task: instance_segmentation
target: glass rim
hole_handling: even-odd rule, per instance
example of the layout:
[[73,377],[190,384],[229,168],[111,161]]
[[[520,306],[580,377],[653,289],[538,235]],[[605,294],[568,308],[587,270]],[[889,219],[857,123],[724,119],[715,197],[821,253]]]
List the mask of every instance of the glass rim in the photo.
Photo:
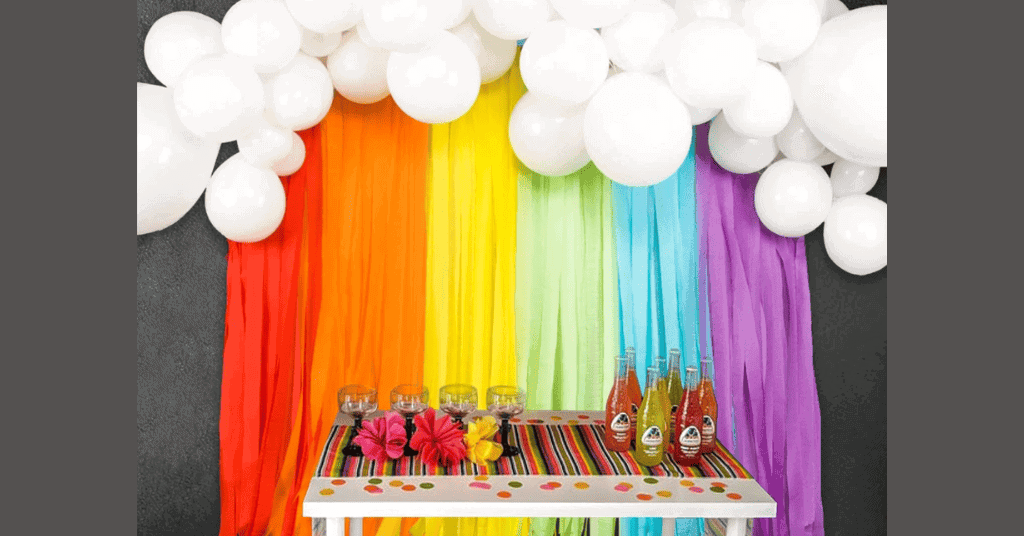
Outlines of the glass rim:
[[487,388],[488,393],[493,393],[500,396],[504,396],[524,394],[526,390],[514,385],[495,385]]
[[391,391],[391,393],[403,396],[421,395],[428,392],[427,386],[420,384],[397,384]]
[[339,396],[344,394],[351,395],[366,395],[375,394],[378,392],[375,388],[359,384],[349,384],[342,387],[338,392]]

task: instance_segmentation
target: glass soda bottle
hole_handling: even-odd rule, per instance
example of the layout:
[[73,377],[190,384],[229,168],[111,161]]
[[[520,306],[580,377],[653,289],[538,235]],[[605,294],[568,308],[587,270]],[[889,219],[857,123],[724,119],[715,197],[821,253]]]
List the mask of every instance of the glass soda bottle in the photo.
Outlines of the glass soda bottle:
[[652,366],[648,368],[645,395],[639,409],[637,428],[637,434],[635,439],[636,449],[634,456],[638,463],[648,467],[657,465],[662,462],[665,448],[665,439],[664,434],[666,419],[666,413],[663,403],[663,396],[657,388],[658,378],[658,370],[656,366]]
[[666,425],[664,429],[665,436],[671,443],[671,427],[673,423],[670,414],[671,405],[669,400],[668,371],[667,359],[663,356],[657,356],[654,361],[655,365],[658,369],[658,389],[662,396],[662,405],[665,410],[665,419]]
[[627,365],[628,369],[627,386],[631,403],[632,417],[631,444],[635,449],[635,440],[637,424],[638,411],[642,401],[642,396],[636,372],[636,355],[635,348],[631,347],[627,347],[626,351]]
[[680,430],[672,449],[672,457],[679,465],[688,466],[696,465],[700,459],[701,431],[703,420],[703,411],[700,401],[700,394],[698,390],[698,372],[696,367],[687,367],[684,394],[675,419],[675,429]]
[[684,391],[681,379],[681,354],[680,350],[674,348],[669,351],[668,390],[670,415],[669,419],[672,424],[672,432],[670,435],[670,443],[675,443],[676,437],[675,419],[677,411],[683,397]]
[[716,442],[717,406],[717,401],[714,393],[711,375],[711,359],[702,359],[702,365],[703,371],[701,380],[699,386],[700,397],[703,414],[702,430],[701,431],[702,440],[700,450],[701,453],[707,453],[714,450]]
[[616,373],[614,382],[606,404],[605,430],[604,441],[606,448],[611,451],[622,452],[629,451],[632,431],[635,426],[635,421],[632,402],[630,398],[627,384],[628,368],[626,356],[618,356],[615,358],[616,364]]

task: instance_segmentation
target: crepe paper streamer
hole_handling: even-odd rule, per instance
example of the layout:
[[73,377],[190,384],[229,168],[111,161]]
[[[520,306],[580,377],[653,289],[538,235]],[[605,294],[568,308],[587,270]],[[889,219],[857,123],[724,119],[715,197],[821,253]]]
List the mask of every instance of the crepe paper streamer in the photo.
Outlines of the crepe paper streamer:
[[[476,386],[482,404],[490,385],[516,385],[515,311],[516,183],[519,165],[508,140],[508,121],[513,107],[525,90],[515,64],[504,77],[482,87],[473,108],[454,122],[431,126],[427,205],[426,316],[423,381],[434,398],[441,386],[451,383],[466,383]],[[456,521],[426,520],[426,534],[493,535],[515,535],[516,519],[488,519],[460,518]]]
[[813,369],[809,289],[804,240],[776,236],[761,225],[754,208],[753,197],[758,175],[735,175],[720,168],[713,160],[707,146],[707,128],[702,126],[698,138],[698,196],[707,225],[709,306],[715,351],[715,386],[719,405],[719,429],[736,428],[736,437],[720,437],[778,504],[777,518],[754,520],[755,533],[767,535],[822,536],[823,518],[820,489],[820,413]]

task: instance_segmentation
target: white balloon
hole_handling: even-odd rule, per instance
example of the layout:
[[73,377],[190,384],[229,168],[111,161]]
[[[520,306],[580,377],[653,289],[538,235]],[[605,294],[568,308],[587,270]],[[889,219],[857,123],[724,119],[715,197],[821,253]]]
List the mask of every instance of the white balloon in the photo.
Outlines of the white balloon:
[[310,31],[322,34],[333,34],[347,30],[355,26],[362,16],[362,0],[284,0],[291,14],[299,24]]
[[807,50],[814,41],[821,23],[820,11],[812,0],[748,0],[743,7],[744,29],[753,39],[756,44],[758,57],[765,61],[774,62],[787,61],[797,57]]
[[175,223],[193,206],[208,184],[219,148],[219,143],[202,139],[189,131],[180,122],[174,110],[171,89],[137,82],[137,235],[161,230]]
[[284,217],[286,201],[285,192],[280,179],[270,169],[252,166],[239,153],[228,159],[214,172],[207,190],[205,205],[208,217],[215,228],[228,239],[238,242],[258,242],[268,237],[277,229]]
[[717,108],[699,108],[685,103],[691,118],[691,123],[695,126],[705,123],[713,119],[720,113],[721,109]]
[[601,34],[611,61],[625,70],[651,73],[664,69],[665,40],[671,32],[678,19],[674,10],[661,0],[639,0],[630,6],[630,10],[624,17],[614,24],[601,28]]
[[327,65],[334,87],[343,97],[355,103],[367,104],[378,102],[389,95],[387,80],[387,64],[391,53],[387,50],[368,46],[360,37],[360,33],[351,31],[344,34],[341,46],[328,56]]
[[463,23],[471,12],[475,0],[434,0],[435,4],[434,9],[440,10],[441,29],[449,30]]
[[186,69],[203,57],[222,54],[224,50],[221,38],[221,24],[204,14],[187,11],[179,11],[163,16],[152,25],[146,37],[144,47],[144,57],[147,65],[156,78],[167,87],[173,87]]
[[833,195],[836,198],[859,194],[865,194],[873,188],[879,179],[880,168],[862,165],[844,160],[837,160],[831,170],[830,179],[832,183]]
[[793,101],[788,82],[777,68],[760,60],[756,65],[751,87],[747,95],[723,108],[723,113],[733,130],[746,137],[769,137],[778,134],[791,120],[793,109]]
[[326,116],[333,100],[334,93],[329,72],[322,62],[305,54],[300,53],[286,66],[266,81],[268,116],[276,123],[294,131],[303,130],[315,126]]
[[372,38],[384,48],[395,51],[412,52],[421,49],[436,32],[442,30],[445,14],[442,10],[437,9],[430,0],[372,0],[363,5],[363,11],[365,28]]
[[824,9],[821,9],[821,19],[823,23],[836,17],[849,12],[851,10],[840,0],[824,0]]
[[584,167],[591,161],[584,144],[584,123],[585,105],[561,106],[550,100],[528,91],[519,99],[510,116],[509,137],[513,151],[526,167],[542,175],[559,176],[570,174]]
[[535,30],[524,44],[520,56],[520,71],[526,88],[539,95],[562,101],[566,104],[580,104],[590,98],[607,77],[609,60],[605,46],[600,36],[595,30],[575,26],[560,20],[546,23]]
[[824,167],[825,166],[833,164],[838,160],[838,156],[831,151],[827,148],[825,148],[821,155],[820,155],[813,160],[816,164]]
[[825,147],[814,136],[807,127],[798,110],[794,109],[789,123],[775,136],[775,140],[781,152],[788,158],[803,161],[814,161],[825,152]]
[[239,151],[248,162],[257,167],[267,167],[285,157],[291,151],[292,137],[294,133],[282,127],[264,121],[262,125],[258,126],[249,134],[238,139]]
[[257,124],[265,109],[265,95],[263,82],[248,63],[231,54],[203,58],[186,70],[174,88],[174,103],[176,112],[184,125],[194,133],[217,143],[236,140]]
[[666,75],[673,90],[685,102],[694,106],[708,108],[719,108],[737,100],[747,94],[752,81],[757,59],[754,43],[738,25],[732,22],[718,19],[698,19],[677,32],[677,37],[670,39],[665,58]]
[[634,0],[551,0],[552,6],[557,13],[569,23],[576,26],[593,29],[606,27],[619,21],[625,16]]
[[861,194],[841,198],[836,200],[825,221],[823,237],[828,255],[840,268],[854,275],[865,275],[879,270],[887,266],[887,204],[876,198]]
[[805,235],[819,226],[826,218],[832,203],[832,191],[828,176],[821,167],[813,163],[783,159],[769,166],[762,174],[755,188],[755,209],[762,223],[773,233],[786,237],[797,237]]
[[792,64],[786,75],[791,87],[796,105],[809,128],[824,145],[842,158],[866,165],[883,167],[887,164],[887,8],[883,5],[858,8],[825,23],[812,47]]
[[778,154],[778,149],[772,137],[758,138],[750,138],[739,135],[731,129],[723,116],[719,115],[711,121],[709,132],[709,148],[713,159],[724,169],[735,174],[750,174],[762,169],[771,164]]
[[296,23],[284,3],[272,0],[249,0],[235,3],[225,14],[222,24],[222,39],[225,50],[248,61],[258,73],[265,74],[276,72],[290,62],[299,51],[301,42],[300,26]]
[[616,75],[603,84],[587,105],[584,120],[584,141],[588,153],[600,171],[616,182],[629,186],[649,186],[664,180],[677,170],[688,154],[692,136],[692,128],[686,107],[663,81],[651,74],[626,72]]
[[466,44],[477,58],[481,71],[481,81],[483,85],[498,79],[508,71],[514,61],[517,50],[517,42],[512,40],[504,40],[492,35],[482,28],[474,16],[468,16],[464,22],[453,29],[452,33]]
[[678,4],[690,4],[694,13],[697,18],[716,18],[724,20],[729,20],[742,25],[742,14],[743,2],[740,0],[679,0]]
[[317,33],[307,29],[303,29],[302,40],[300,50],[307,55],[314,57],[326,57],[340,45],[343,35],[341,32],[331,33]]
[[300,169],[304,161],[306,152],[304,143],[301,138],[297,133],[291,132],[292,140],[291,148],[287,155],[272,165],[271,170],[277,175],[281,177],[292,175]]
[[488,32],[502,39],[511,40],[518,40],[527,38],[539,26],[552,19],[554,12],[549,0],[476,0],[473,11],[481,26]]
[[478,96],[481,82],[479,64],[467,45],[449,32],[441,31],[425,50],[411,53],[392,52],[387,67],[387,80],[390,91],[397,105],[409,116],[419,121],[432,124],[449,122],[465,114],[472,106]]

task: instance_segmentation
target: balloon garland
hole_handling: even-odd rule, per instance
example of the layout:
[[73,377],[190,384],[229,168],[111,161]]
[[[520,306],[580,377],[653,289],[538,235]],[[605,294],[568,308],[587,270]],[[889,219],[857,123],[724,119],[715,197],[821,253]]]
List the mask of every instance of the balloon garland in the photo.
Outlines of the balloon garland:
[[[863,276],[887,264],[887,204],[866,195],[887,163],[887,6],[868,6],[851,11],[836,0],[244,0],[231,7],[220,23],[205,15],[183,11],[164,16],[149,29],[144,48],[145,63],[165,87],[137,84],[137,235],[162,230],[180,219],[206,189],[206,210],[215,228],[230,240],[256,243],[273,233],[283,219],[285,199],[278,176],[287,176],[301,167],[305,149],[297,132],[318,124],[329,111],[335,92],[357,104],[375,103],[390,95],[406,115],[428,124],[448,123],[464,115],[476,101],[481,86],[502,76],[513,65],[518,40],[523,40],[519,68],[528,91],[516,105],[508,124],[513,151],[527,168],[545,175],[569,175],[592,161],[604,175],[625,186],[651,186],[671,176],[690,150],[690,126],[711,122],[708,137],[712,158],[727,171],[742,174],[762,172],[755,194],[756,213],[769,230],[787,238],[805,235],[824,223],[827,253],[843,270]],[[211,174],[219,143],[237,141],[240,152]],[[830,177],[821,167],[834,163]]]

